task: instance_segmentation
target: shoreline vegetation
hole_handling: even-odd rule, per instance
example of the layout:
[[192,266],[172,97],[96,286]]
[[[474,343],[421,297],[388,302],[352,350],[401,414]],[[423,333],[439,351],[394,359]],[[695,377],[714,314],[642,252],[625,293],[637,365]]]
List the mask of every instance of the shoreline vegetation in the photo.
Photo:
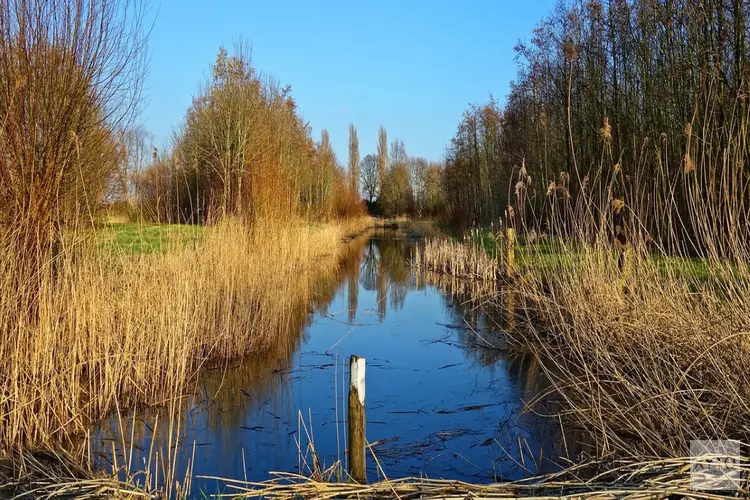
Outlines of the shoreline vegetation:
[[[507,257],[488,256],[485,242],[470,236],[461,242],[445,239],[428,241],[417,268],[477,283],[469,297],[498,319],[513,317],[513,321],[500,321],[504,339],[516,348],[548,362],[541,364],[555,391],[566,402],[566,418],[593,434],[592,456],[635,460],[686,457],[692,439],[733,439],[746,444],[750,438],[749,374],[738,368],[750,359],[750,349],[747,310],[748,264],[736,261],[701,259],[699,263],[630,248],[619,251],[609,244],[560,247],[551,253],[549,242],[514,245],[516,265],[511,275],[507,271]],[[685,265],[664,265],[664,259]],[[504,235],[495,233],[492,237],[502,242]],[[621,255],[627,255],[622,267],[618,265]],[[507,250],[501,245],[500,255]]]
[[[588,479],[581,479],[583,469],[596,467],[595,463],[574,464],[560,472],[517,481],[486,484],[474,484],[462,481],[413,477],[390,479],[386,478],[370,484],[358,484],[354,482],[328,481],[325,475],[304,476],[287,473],[272,473],[274,477],[265,482],[254,483],[240,480],[226,481],[230,498],[260,498],[283,499],[306,498],[335,498],[350,499],[373,498],[427,499],[466,498],[493,499],[522,498],[530,500],[542,500],[572,498],[599,500],[618,498],[632,498],[639,499],[672,497],[676,496],[701,499],[736,498],[730,495],[723,496],[714,492],[696,492],[691,486],[689,470],[691,464],[708,464],[689,457],[682,458],[610,464],[605,472],[587,473]],[[739,477],[747,474],[750,468],[746,460],[728,466],[728,470]]]
[[[336,270],[337,260],[347,241],[373,229],[373,220],[363,218],[340,222],[312,224],[303,221],[247,227],[231,219],[203,229],[200,244],[184,245],[182,232],[172,236],[168,252],[133,255],[126,246],[120,253],[94,242],[64,254],[58,268],[67,279],[64,285],[45,291],[38,325],[18,325],[11,333],[16,342],[12,350],[5,346],[7,354],[0,375],[2,393],[15,395],[2,401],[2,422],[0,434],[5,449],[12,450],[8,463],[17,463],[21,471],[36,462],[25,451],[41,451],[48,461],[54,457],[69,460],[74,458],[58,448],[74,449],[91,425],[109,413],[143,405],[171,408],[191,389],[202,369],[249,355],[258,356],[285,343],[279,339],[297,335],[306,320],[315,281]],[[57,467],[79,473],[86,470],[85,450],[72,464]],[[6,316],[2,323],[13,324]]]

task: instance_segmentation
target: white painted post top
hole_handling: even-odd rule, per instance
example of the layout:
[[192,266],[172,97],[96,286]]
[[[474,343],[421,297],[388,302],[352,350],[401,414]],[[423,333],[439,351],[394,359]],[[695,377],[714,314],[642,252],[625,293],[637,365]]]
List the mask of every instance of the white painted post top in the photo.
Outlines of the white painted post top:
[[352,356],[350,366],[350,389],[356,389],[360,403],[364,408],[365,404],[365,374],[366,360],[364,357]]

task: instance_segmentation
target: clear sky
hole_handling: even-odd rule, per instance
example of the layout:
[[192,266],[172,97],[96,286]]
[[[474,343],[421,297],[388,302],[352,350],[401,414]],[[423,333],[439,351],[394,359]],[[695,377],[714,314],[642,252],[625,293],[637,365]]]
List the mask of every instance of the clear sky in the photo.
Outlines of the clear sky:
[[555,0],[419,1],[369,1],[151,0],[150,70],[145,85],[145,99],[142,121],[146,129],[155,135],[156,145],[162,145],[181,121],[199,84],[206,76],[220,46],[230,47],[240,37],[251,44],[254,64],[260,71],[274,75],[283,84],[291,84],[297,104],[318,139],[321,128],[327,128],[340,163],[346,164],[349,122],[358,128],[361,158],[375,150],[379,125],[386,126],[390,142],[395,136],[404,141],[408,154],[434,160],[441,159],[467,104],[485,102],[491,93],[503,103],[515,71],[513,47],[518,40],[528,40],[536,23],[552,9]]

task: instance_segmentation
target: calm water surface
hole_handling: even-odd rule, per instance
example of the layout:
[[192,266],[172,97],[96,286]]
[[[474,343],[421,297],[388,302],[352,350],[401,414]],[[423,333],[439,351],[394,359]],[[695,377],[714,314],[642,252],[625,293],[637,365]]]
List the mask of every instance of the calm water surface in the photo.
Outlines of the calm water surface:
[[[573,441],[562,438],[558,421],[524,410],[524,404],[544,392],[547,386],[540,367],[531,358],[484,347],[487,343],[501,345],[497,324],[460,299],[447,284],[427,284],[415,274],[410,263],[418,243],[383,233],[351,242],[335,276],[323,278],[316,284],[310,312],[276,353],[211,370],[201,377],[195,394],[182,403],[179,424],[179,444],[171,447],[177,470],[183,474],[190,461],[195,475],[254,480],[269,479],[269,471],[308,472],[310,435],[322,466],[331,465],[338,459],[345,460],[345,408],[349,355],[356,354],[367,358],[366,404],[367,408],[367,437],[388,477],[419,475],[487,482],[554,470],[557,457],[572,453]],[[169,423],[163,420],[154,428],[156,410],[138,411],[131,447],[131,417],[104,422],[93,432],[92,447],[103,463],[111,462],[113,445],[122,464],[122,442],[141,468],[152,447],[166,451],[170,445],[166,438]],[[215,492],[223,487],[214,479],[195,479],[192,493]],[[368,456],[369,475],[373,480],[379,477],[375,462]]]

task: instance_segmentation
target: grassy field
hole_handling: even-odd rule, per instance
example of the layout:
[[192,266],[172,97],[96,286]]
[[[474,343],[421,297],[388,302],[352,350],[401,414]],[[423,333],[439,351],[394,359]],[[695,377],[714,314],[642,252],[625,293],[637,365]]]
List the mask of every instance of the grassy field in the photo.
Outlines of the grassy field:
[[[549,271],[560,265],[570,261],[574,257],[590,249],[577,247],[573,245],[563,245],[558,241],[554,240],[535,238],[533,242],[521,235],[517,237],[515,258],[519,271],[534,269],[542,271]],[[693,279],[706,283],[712,276],[710,265],[705,260],[698,257],[691,257],[669,256],[654,250],[648,254],[648,258],[664,276],[677,277],[684,279]],[[492,258],[504,259],[505,245],[503,233],[486,229],[477,229],[464,233],[453,231],[444,233],[457,240],[466,242],[484,250]],[[614,260],[617,256],[617,250],[611,249],[611,255]]]
[[142,254],[163,253],[175,248],[193,248],[202,242],[205,227],[198,225],[188,225],[145,223],[107,223],[100,226],[95,230],[94,237],[97,246],[107,250],[113,254],[136,255]]

